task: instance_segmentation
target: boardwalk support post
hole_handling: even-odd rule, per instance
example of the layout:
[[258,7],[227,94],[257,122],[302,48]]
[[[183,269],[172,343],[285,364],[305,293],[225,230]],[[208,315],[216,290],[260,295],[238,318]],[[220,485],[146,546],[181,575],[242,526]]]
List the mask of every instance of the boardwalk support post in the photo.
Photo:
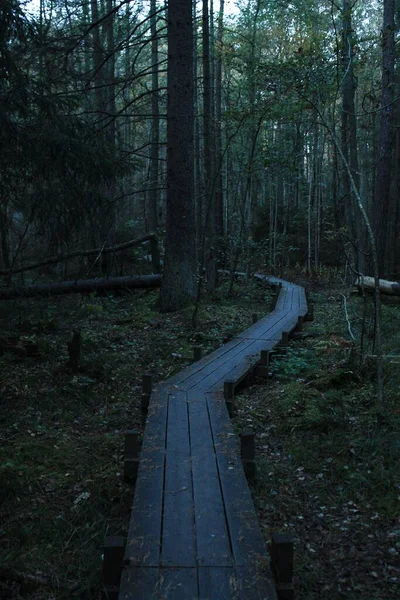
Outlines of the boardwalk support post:
[[202,358],[202,348],[200,347],[194,347],[193,350],[193,361],[196,362]]
[[142,386],[141,407],[142,413],[146,415],[149,405],[152,388],[152,376],[149,374],[144,374],[142,377]]
[[313,321],[314,319],[314,305],[312,302],[308,302],[308,311],[305,317],[305,320],[308,321]]
[[235,385],[235,382],[232,380],[226,380],[228,381],[224,381],[224,396],[226,403],[228,411],[229,416],[232,417],[234,408]]
[[128,430],[125,434],[124,468],[124,480],[134,485],[136,481],[139,465],[141,445],[139,439],[139,435],[137,430]]
[[257,323],[258,319],[258,315],[257,313],[253,313],[252,316],[252,322],[253,324]]
[[283,332],[282,333],[281,340],[278,345],[284,348],[285,348],[288,346],[289,342],[289,332],[285,331]]
[[293,562],[294,544],[293,537],[288,534],[277,534],[272,535],[271,548],[271,569],[277,582],[276,587],[278,598],[278,600],[293,600],[294,596],[293,577]]
[[295,332],[299,332],[303,331],[303,326],[304,318],[301,316],[299,316],[297,320],[297,323],[295,328]]
[[256,474],[255,451],[255,433],[251,431],[246,431],[240,435],[241,449],[241,457],[242,463],[247,479],[251,481],[255,480]]
[[266,350],[261,350],[261,355],[260,360],[257,366],[255,367],[254,372],[255,376],[262,378],[268,378],[269,374],[270,352]]
[[120,581],[125,551],[125,538],[121,536],[111,536],[106,538],[104,546],[103,561],[103,582],[104,586],[102,596],[104,600],[118,600]]

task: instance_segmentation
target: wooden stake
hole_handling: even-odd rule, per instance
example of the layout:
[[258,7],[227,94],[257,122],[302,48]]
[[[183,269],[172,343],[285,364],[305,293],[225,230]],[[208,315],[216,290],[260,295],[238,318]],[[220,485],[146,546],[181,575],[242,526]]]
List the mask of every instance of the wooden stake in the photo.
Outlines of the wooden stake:
[[261,353],[260,360],[258,364],[254,369],[254,373],[256,377],[264,378],[268,378],[269,374],[270,352],[271,351],[262,350]]
[[280,600],[293,600],[294,596],[293,577],[293,562],[294,544],[293,537],[288,534],[277,534],[272,535],[271,548],[271,568],[277,583],[276,587],[278,598]]
[[120,580],[122,570],[125,551],[125,538],[121,536],[111,536],[106,538],[104,546],[103,569],[103,581],[104,585],[103,596],[103,600],[118,600]]
[[228,380],[224,382],[224,398],[225,398],[228,411],[230,417],[232,417],[234,408],[235,383],[235,382],[231,380]]
[[152,390],[152,375],[148,373],[147,373],[142,376],[142,393],[146,393],[150,395]]
[[202,358],[202,348],[200,347],[194,347],[193,350],[193,361],[196,362]]
[[80,330],[78,330],[73,332],[72,340],[67,344],[68,350],[69,360],[68,365],[75,373],[79,371],[80,363],[81,365],[82,343],[82,339]]
[[281,340],[279,344],[282,347],[287,347],[289,342],[289,334],[287,331],[283,331],[282,334]]
[[268,367],[264,365],[257,365],[254,369],[254,375],[259,378],[267,379],[269,375],[269,367]]
[[314,319],[314,305],[312,302],[308,302],[308,311],[305,317],[305,320],[308,321],[313,321]]
[[141,446],[138,431],[136,430],[130,430],[125,433],[124,471],[124,481],[135,484],[139,467]]
[[243,466],[246,476],[250,480],[254,480],[256,475],[255,450],[255,433],[251,431],[247,431],[240,435],[241,449],[241,457]]
[[301,316],[299,316],[297,322],[297,324],[294,331],[299,332],[303,331],[303,326],[304,318]]
[[152,388],[152,375],[147,373],[142,376],[142,388],[141,405],[142,415],[146,415],[149,405]]

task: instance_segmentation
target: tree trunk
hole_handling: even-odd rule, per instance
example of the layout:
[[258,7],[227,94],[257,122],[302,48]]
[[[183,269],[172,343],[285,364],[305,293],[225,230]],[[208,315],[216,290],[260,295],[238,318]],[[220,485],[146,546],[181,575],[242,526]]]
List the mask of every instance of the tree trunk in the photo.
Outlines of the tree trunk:
[[193,104],[193,39],[192,2],[185,0],[170,0],[168,11],[168,94],[167,121],[167,205],[166,250],[164,273],[161,287],[160,304],[161,311],[173,311],[181,308],[195,300],[197,291],[196,278],[196,251],[195,234],[193,136],[194,115]]
[[9,238],[9,224],[7,216],[8,209],[7,208],[7,203],[3,203],[5,204],[0,208],[0,233],[1,251],[2,265],[5,270],[9,270],[11,265],[10,257]]
[[219,251],[221,251],[222,242],[224,235],[224,208],[223,185],[223,166],[222,143],[222,61],[223,39],[224,0],[220,0],[220,7],[218,17],[217,42],[217,55],[215,85],[215,127],[216,163],[217,167],[215,191],[215,203],[216,233]]
[[[196,26],[194,40],[193,62],[194,80],[194,110],[195,114],[194,121],[194,179],[195,183],[194,187],[195,205],[196,240],[197,256],[197,260],[198,264],[202,264],[203,260],[202,252],[203,244],[203,196],[204,182],[201,164],[200,135],[199,97],[198,64],[198,30]],[[197,17],[196,2],[193,2],[193,22],[197,23]]]
[[[342,96],[341,129],[342,150],[348,164],[357,189],[359,189],[360,182],[359,173],[357,141],[357,130],[355,100],[356,84],[353,67],[354,45],[352,18],[352,0],[343,0],[342,15],[342,50],[341,54],[342,68]],[[350,237],[355,243],[356,247],[360,247],[362,240],[362,222],[354,218],[353,204],[350,199],[353,192],[347,171],[343,167],[342,176],[342,197],[344,222],[348,229]],[[354,255],[357,271],[363,266],[363,253],[355,251]],[[361,226],[357,227],[356,222]]]
[[139,288],[150,288],[159,287],[161,282],[161,275],[143,275],[145,276],[125,277],[120,277],[100,279],[77,280],[51,284],[37,284],[21,287],[13,286],[15,287],[0,288],[0,300],[13,299],[13,298],[58,295],[77,293],[83,293],[100,292]]
[[207,276],[207,287],[208,291],[212,291],[216,288],[217,284],[216,231],[215,190],[214,173],[213,164],[215,159],[213,150],[212,135],[212,85],[210,59],[210,38],[209,19],[208,0],[203,0],[202,25],[203,57],[202,56],[203,70],[203,141],[204,173],[205,183],[204,187],[205,197],[205,233],[204,260]]
[[108,254],[114,254],[133,247],[140,245],[145,242],[150,242],[150,250],[152,258],[152,263],[154,268],[158,266],[158,270],[154,273],[159,273],[160,269],[160,255],[158,239],[154,232],[140,238],[122,243],[116,246],[98,248],[87,250],[79,250],[68,254],[64,254],[51,257],[38,262],[13,269],[0,269],[0,276],[10,276],[16,274],[59,263],[71,259],[79,257],[98,256],[104,256]]
[[[100,113],[103,109],[104,104],[103,99],[103,90],[102,85],[103,81],[102,70],[102,58],[103,50],[100,38],[100,32],[99,25],[94,25],[92,32],[93,64],[94,73],[93,78],[96,110]],[[91,16],[93,24],[99,22],[99,13],[97,0],[91,0]]]
[[148,214],[148,227],[150,231],[156,230],[158,223],[158,197],[159,149],[159,106],[158,89],[159,85],[158,70],[158,49],[156,4],[156,0],[151,0],[150,7],[151,37],[152,86],[151,106],[152,112],[150,158],[150,184]]
[[[382,294],[400,296],[400,283],[396,282],[388,281],[383,279],[379,279],[379,289]],[[364,288],[369,291],[373,292],[375,289],[375,281],[374,277],[366,276],[361,275],[357,279],[355,285],[360,288]]]
[[395,29],[394,16],[395,0],[384,0],[384,8],[382,38],[382,95],[381,104],[378,158],[378,165],[375,197],[374,202],[373,219],[380,273],[384,272],[388,265],[388,249],[386,245],[390,200],[392,165],[392,152],[394,136],[393,123],[394,77],[395,46],[394,33]]

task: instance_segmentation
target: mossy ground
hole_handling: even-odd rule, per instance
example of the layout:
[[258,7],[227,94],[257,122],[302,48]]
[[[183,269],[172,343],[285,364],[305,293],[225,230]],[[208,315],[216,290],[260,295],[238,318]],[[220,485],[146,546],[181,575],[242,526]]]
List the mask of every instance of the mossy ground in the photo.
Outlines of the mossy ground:
[[[290,532],[295,538],[295,587],[297,600],[331,599],[364,600],[398,599],[400,593],[400,301],[384,298],[383,316],[385,367],[384,422],[377,426],[376,387],[376,358],[373,346],[373,302],[353,295],[348,301],[349,320],[355,341],[350,336],[344,310],[343,288],[319,282],[310,297],[315,301],[315,321],[307,325],[306,330],[316,336],[292,342],[286,356],[271,365],[272,377],[265,386],[260,382],[242,393],[237,399],[238,409],[234,424],[237,430],[253,428],[257,435],[257,455],[258,477],[252,491],[266,540],[276,531]],[[364,325],[364,352],[362,358],[359,351],[363,321]]]
[[[156,381],[164,380],[192,361],[193,346],[200,346],[207,353],[250,325],[252,313],[266,314],[271,296],[265,286],[252,282],[236,284],[235,295],[226,298],[227,282],[201,304],[196,329],[192,328],[192,308],[171,314],[161,314],[156,310],[158,291],[141,291],[122,297],[73,296],[0,303],[0,321],[3,352],[0,359],[0,597],[48,600],[97,599],[101,588],[101,560],[103,540],[106,534],[126,533],[133,491],[122,480],[124,430],[141,427],[140,402],[141,375],[151,371]],[[77,374],[68,369],[67,343],[76,329],[81,331],[83,343],[83,365]],[[24,353],[27,342],[35,343],[37,351],[34,356]],[[14,351],[3,351],[7,345],[13,346]]]

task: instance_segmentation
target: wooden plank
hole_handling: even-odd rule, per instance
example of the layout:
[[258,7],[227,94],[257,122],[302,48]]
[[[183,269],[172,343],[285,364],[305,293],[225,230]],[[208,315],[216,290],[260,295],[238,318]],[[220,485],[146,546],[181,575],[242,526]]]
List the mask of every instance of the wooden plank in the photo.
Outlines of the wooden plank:
[[125,567],[122,573],[119,596],[118,595],[119,600],[155,599],[159,597],[159,571],[158,567],[148,567],[144,568],[140,567]]
[[260,360],[260,355],[262,350],[271,350],[277,341],[275,343],[272,341],[258,340],[254,340],[250,348],[251,352],[246,353],[227,364],[211,377],[211,376],[204,379],[201,383],[202,389],[208,392],[211,391],[217,391],[223,387],[223,382],[227,380],[234,381],[237,386]]
[[199,596],[200,600],[240,600],[239,592],[236,579],[234,568],[218,567],[203,567],[199,569]]
[[292,320],[296,322],[298,314],[295,310],[284,309],[286,310],[273,311],[275,312],[258,322],[256,325],[241,333],[239,337],[243,339],[267,339],[265,340],[274,339],[280,336],[281,331],[285,329],[287,322]]
[[235,570],[238,589],[240,590],[240,600],[277,600],[277,597],[272,574],[268,566],[261,563],[243,567],[236,567]]
[[276,592],[274,587],[272,575],[268,568],[264,570],[259,566],[248,567],[222,568],[215,567],[199,569],[199,594],[200,600],[277,600]]
[[[223,382],[228,379],[233,379],[237,382],[242,380],[253,366],[258,362],[261,350],[266,348],[265,340],[249,340],[245,349],[228,360],[216,370],[197,382],[194,386],[190,388],[191,392],[203,390],[205,392],[211,389],[223,387]],[[234,370],[234,378],[230,375]]]
[[162,544],[161,565],[166,566],[196,566],[196,540],[195,536],[192,479],[188,415],[188,406],[186,392],[177,391],[173,394],[169,394],[165,473]]
[[230,364],[243,354],[252,344],[254,340],[248,340],[240,339],[238,344],[229,352],[217,358],[215,362],[207,365],[196,373],[181,383],[180,386],[187,391],[193,388],[207,378],[213,379],[217,376],[218,380],[218,372],[222,369],[224,369],[226,364]]
[[251,564],[266,556],[266,547],[261,533],[250,492],[240,459],[238,455],[236,438],[233,433],[225,403],[217,394],[206,394],[215,446],[220,479],[233,554],[236,565],[242,565]]
[[162,385],[158,392],[152,394],[142,447],[140,463],[136,485],[130,522],[125,557],[134,565],[158,566],[160,556],[161,534],[161,527],[163,500],[164,472],[166,433],[168,395]]
[[[162,568],[160,571],[160,595],[156,597],[162,600],[196,600],[199,598],[197,568]],[[152,597],[142,596],[138,596],[136,600],[152,600]]]
[[209,365],[213,365],[217,360],[222,358],[226,354],[230,352],[237,346],[242,343],[242,340],[235,338],[229,342],[221,346],[211,353],[205,356],[200,360],[185,368],[183,370],[169,378],[165,383],[172,388],[174,386],[178,387],[183,385],[185,381],[200,371],[204,369]]
[[[285,286],[282,290],[282,301],[283,299],[282,307],[286,310],[290,310],[292,305],[293,290],[293,286]],[[279,305],[279,300],[278,303]]]
[[306,296],[304,288],[300,288],[300,303],[299,310],[303,311],[300,313],[304,316],[308,309]]
[[211,427],[206,401],[204,397],[199,399],[189,395],[189,417],[193,480],[194,505],[197,542],[197,556],[199,565],[208,565],[226,566],[232,564],[232,557],[222,495],[220,485]]

